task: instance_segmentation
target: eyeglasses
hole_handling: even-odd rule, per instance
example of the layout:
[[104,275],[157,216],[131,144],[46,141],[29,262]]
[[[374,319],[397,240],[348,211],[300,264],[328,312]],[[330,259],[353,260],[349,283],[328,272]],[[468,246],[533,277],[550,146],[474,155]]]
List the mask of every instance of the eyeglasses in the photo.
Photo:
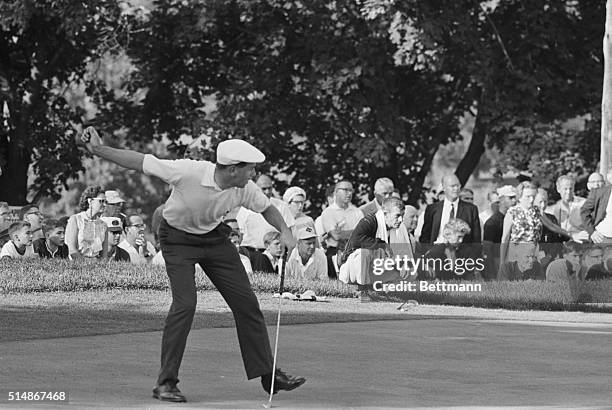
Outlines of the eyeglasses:
[[139,224],[133,224],[127,225],[131,227],[136,227],[140,229],[146,229],[147,225],[143,223]]
[[354,191],[353,189],[347,188],[337,188],[337,190],[342,190],[347,192],[348,193],[353,193]]
[[306,202],[304,201],[296,201],[292,200],[291,202],[290,200],[290,203],[298,205],[302,205]]
[[107,203],[106,199],[100,198],[92,198],[92,200],[99,201],[101,205],[102,204],[106,205]]

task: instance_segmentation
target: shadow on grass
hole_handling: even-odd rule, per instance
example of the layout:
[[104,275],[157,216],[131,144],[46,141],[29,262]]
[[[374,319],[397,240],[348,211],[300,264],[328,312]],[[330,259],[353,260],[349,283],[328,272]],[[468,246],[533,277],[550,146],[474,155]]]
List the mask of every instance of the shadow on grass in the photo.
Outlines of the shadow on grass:
[[[119,305],[112,309],[97,309],[62,306],[44,308],[10,305],[5,305],[0,310],[0,342],[73,337],[141,332],[162,331],[166,315],[166,311],[152,312],[135,311],[134,305]],[[435,316],[399,314],[395,311],[387,313],[333,312],[292,311],[286,308],[281,314],[281,324],[285,325],[390,320],[418,320],[451,318],[456,319],[468,319],[455,316]],[[218,311],[202,309],[196,312],[192,329],[235,327],[234,317],[227,307]],[[277,318],[277,310],[262,309],[268,326],[275,326]]]

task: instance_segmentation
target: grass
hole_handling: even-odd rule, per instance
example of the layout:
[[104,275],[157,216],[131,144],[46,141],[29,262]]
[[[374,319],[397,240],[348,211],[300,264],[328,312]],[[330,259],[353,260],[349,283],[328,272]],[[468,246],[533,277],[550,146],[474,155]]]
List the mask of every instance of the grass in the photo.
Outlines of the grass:
[[[66,261],[32,259],[15,261],[7,260],[0,261],[0,293],[70,292],[121,290],[159,291],[168,289],[168,280],[164,268],[155,266],[134,265],[115,262],[104,264],[93,261],[76,262]],[[574,310],[612,312],[612,306],[600,305],[612,302],[612,280],[573,284],[538,281],[506,282],[482,282],[482,292],[404,292],[387,293],[380,296],[382,300],[401,301],[412,299],[422,304],[435,304],[528,310]],[[317,295],[351,298],[355,296],[355,287],[336,281],[317,281],[287,278],[284,291],[300,293],[311,288]],[[278,279],[275,275],[256,273],[250,276],[253,289],[259,294],[270,294],[277,291]],[[207,275],[196,275],[196,286],[199,291],[215,290]]]

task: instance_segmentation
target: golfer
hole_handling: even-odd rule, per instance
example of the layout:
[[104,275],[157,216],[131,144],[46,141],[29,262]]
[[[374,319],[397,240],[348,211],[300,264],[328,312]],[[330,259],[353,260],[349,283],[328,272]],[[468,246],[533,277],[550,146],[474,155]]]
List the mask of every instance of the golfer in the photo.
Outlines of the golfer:
[[[255,174],[255,164],[263,162],[266,158],[259,150],[243,140],[228,140],[220,143],[217,149],[217,162],[186,160],[161,160],[152,155],[106,146],[94,128],[87,127],[80,139],[90,153],[122,166],[158,177],[173,187],[165,206],[159,233],[161,246],[172,293],[172,302],[163,331],[160,372],[152,396],[162,401],[185,402],[185,397],[177,387],[179,369],[195,312],[197,299],[195,283],[194,264],[199,263],[228,304],[234,315],[242,357],[248,379],[260,377],[263,388],[270,394],[272,379],[273,359],[264,318],[236,248],[229,239],[230,228],[222,222],[222,217],[240,205],[262,214],[265,220],[281,232],[281,242],[291,250],[295,245],[295,240],[279,212],[251,179]],[[292,377],[277,369],[275,373],[274,390],[292,390],[304,383],[304,378]]]

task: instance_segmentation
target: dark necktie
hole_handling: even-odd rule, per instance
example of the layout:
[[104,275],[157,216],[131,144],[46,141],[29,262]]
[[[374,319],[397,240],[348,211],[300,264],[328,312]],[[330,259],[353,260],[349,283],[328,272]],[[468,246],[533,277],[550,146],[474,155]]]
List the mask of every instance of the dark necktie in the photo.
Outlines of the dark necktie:
[[454,204],[451,204],[450,219],[454,219],[455,217],[455,213]]

